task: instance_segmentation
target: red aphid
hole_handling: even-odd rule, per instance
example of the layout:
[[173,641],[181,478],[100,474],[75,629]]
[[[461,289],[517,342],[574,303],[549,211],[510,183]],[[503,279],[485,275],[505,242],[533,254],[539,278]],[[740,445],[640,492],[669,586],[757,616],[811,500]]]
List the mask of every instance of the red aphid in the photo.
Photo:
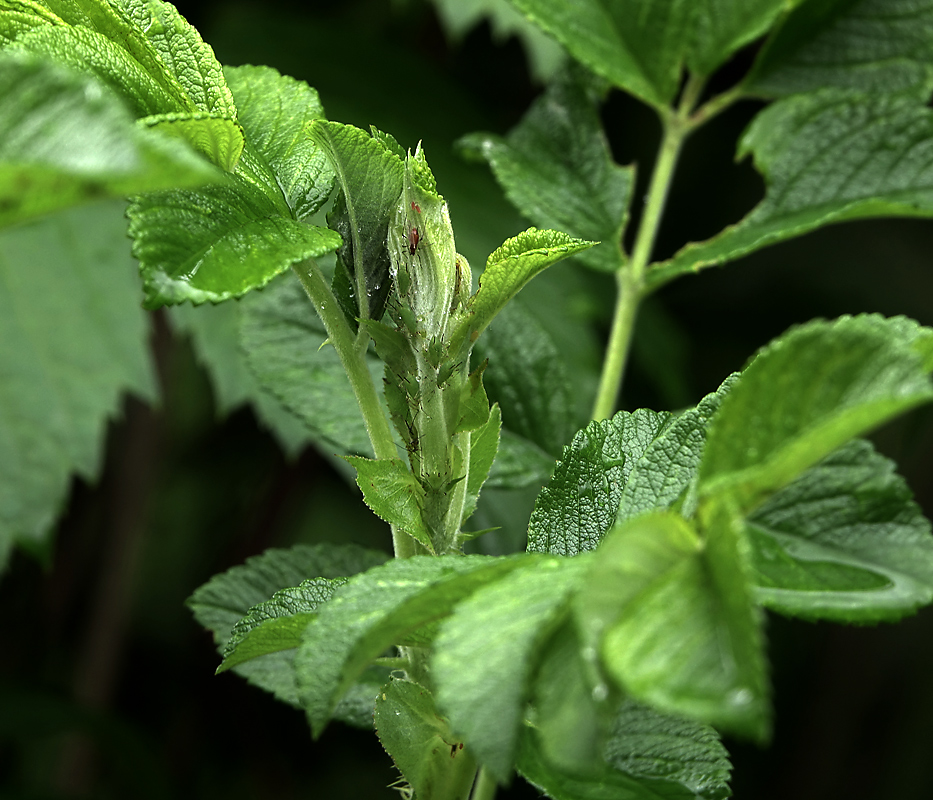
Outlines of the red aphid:
[[412,209],[412,210],[420,214],[421,210],[419,205],[413,201],[412,200],[410,204]]
[[420,240],[420,235],[417,227],[411,227],[408,237],[408,242],[409,252],[411,256],[414,256]]

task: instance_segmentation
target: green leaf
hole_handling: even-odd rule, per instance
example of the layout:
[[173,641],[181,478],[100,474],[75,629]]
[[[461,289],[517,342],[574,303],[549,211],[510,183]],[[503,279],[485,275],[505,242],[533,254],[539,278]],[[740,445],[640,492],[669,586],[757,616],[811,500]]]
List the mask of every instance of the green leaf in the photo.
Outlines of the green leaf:
[[323,578],[317,577],[303,580],[300,585],[279,590],[270,599],[251,608],[248,613],[235,624],[223,652],[223,661],[217,669],[218,674],[252,659],[273,653],[299,647],[305,627],[316,617],[316,608],[328,600],[336,590],[346,582],[347,578]]
[[374,138],[354,126],[317,120],[306,129],[309,137],[328,158],[343,196],[328,216],[328,224],[343,236],[344,246],[338,253],[338,258],[350,277],[356,296],[362,296],[363,286],[372,311],[391,284],[389,276],[389,256],[386,245],[390,217],[395,211],[402,190],[403,162],[380,138]]
[[744,84],[748,92],[774,96],[811,91],[830,86],[883,93],[910,91],[922,94],[925,102],[933,67],[933,3],[928,0],[825,0],[799,3],[761,51]]
[[[386,554],[351,545],[313,545],[299,544],[287,549],[270,549],[223,573],[216,575],[193,593],[187,602],[197,621],[212,632],[219,652],[223,652],[233,633],[234,626],[254,608],[268,601],[278,592],[296,586],[313,575],[330,580],[347,577],[384,562],[387,558]],[[233,670],[254,685],[274,694],[278,699],[293,705],[299,705],[295,686],[294,651],[280,651],[241,664]],[[361,693],[369,698],[369,714],[375,694],[367,688]],[[348,705],[340,718],[356,713]],[[364,686],[372,681],[364,675]]]
[[670,423],[670,413],[641,409],[634,412],[619,412],[611,420],[595,421],[576,434],[570,444],[566,446],[550,480],[539,495],[529,523],[528,550],[568,556],[594,549],[615,521],[624,488],[634,466],[648,447]]
[[768,500],[748,519],[756,597],[761,603],[780,613],[807,618],[863,623],[898,619],[933,601],[933,539],[930,535],[930,525],[914,502],[904,480],[894,472],[895,464],[874,451],[869,441],[856,440],[835,451]]
[[195,30],[184,21],[172,5],[160,2],[145,3],[140,0],[110,3],[99,0],[47,0],[46,5],[69,25],[95,32],[123,49],[173,100],[175,109],[181,111],[201,110],[234,121],[236,111],[211,50],[203,43]]
[[174,88],[166,83],[164,74],[152,75],[123,46],[90,28],[52,25],[30,28],[19,34],[10,47],[11,51],[27,52],[48,59],[94,78],[107,86],[125,101],[135,117],[178,111],[194,110]]
[[234,120],[216,116],[200,111],[193,112],[172,112],[147,116],[139,120],[140,124],[166,135],[188,142],[195,150],[226,171],[232,171],[241,155],[245,140],[243,131]]
[[4,0],[3,5],[0,9],[0,36],[11,39],[15,39],[17,33],[30,28],[45,25],[63,25],[63,20],[36,0]]
[[148,356],[148,317],[138,309],[138,284],[126,244],[122,205],[110,202],[76,209],[0,233],[0,398],[0,570],[5,566],[11,547],[17,543],[38,554],[48,554],[50,530],[67,497],[73,472],[88,482],[96,480],[101,466],[102,446],[108,422],[119,414],[123,392],[132,392],[152,402],[157,394]]
[[184,146],[176,146],[162,136],[139,128],[119,100],[96,80],[24,54],[0,54],[0,226],[63,208],[106,197],[117,197],[172,186],[194,185],[217,179],[219,172]]
[[605,764],[601,770],[589,775],[568,773],[549,762],[531,730],[526,730],[522,737],[518,771],[537,788],[556,800],[718,800],[723,800],[730,795],[727,783],[730,769],[726,752],[713,729],[697,723],[661,713],[628,700],[619,708],[603,750]]
[[331,252],[340,245],[340,237],[328,229],[310,226],[282,215],[259,187],[234,174],[225,181],[196,191],[178,190],[152,193],[136,197],[129,209],[130,233],[134,240],[133,253],[139,259],[145,284],[145,307],[151,308],[188,301],[198,304],[208,301],[217,302],[241,296],[253,288],[261,287],[295,263]]
[[693,514],[695,503],[694,493],[697,471],[705,445],[707,427],[738,377],[734,374],[724,381],[716,391],[705,396],[695,407],[676,416],[646,448],[643,455],[634,465],[624,488],[616,521],[622,521],[647,511],[668,508],[682,500],[680,510],[685,517]]
[[333,172],[323,152],[307,135],[306,126],[310,120],[323,119],[324,111],[317,92],[306,83],[281,74],[271,67],[257,66],[224,67],[224,74],[235,97],[244,132],[251,146],[259,153],[272,172],[289,208],[300,222],[305,220],[321,208],[332,192]]
[[481,490],[488,478],[499,448],[501,425],[501,413],[497,403],[491,409],[487,423],[471,433],[469,461],[469,470],[467,480],[466,500],[461,521],[465,521],[472,513],[475,508]]
[[699,471],[699,495],[715,503],[728,493],[743,513],[750,510],[842,444],[905,411],[933,398],[933,386],[928,375],[932,332],[905,318],[886,319],[877,315],[864,315],[827,322],[819,320],[794,328],[761,350],[746,368],[724,400],[710,428]]
[[555,81],[533,105],[519,124],[505,138],[488,134],[473,134],[460,141],[468,153],[488,162],[509,200],[536,226],[564,231],[580,239],[598,241],[602,243],[580,253],[579,260],[595,270],[615,272],[624,259],[621,242],[634,178],[634,168],[615,164],[601,124],[593,88],[587,85],[581,70],[575,70]]
[[380,459],[374,460],[361,457],[345,456],[346,460],[356,469],[358,484],[363,493],[364,501],[381,519],[397,527],[415,539],[433,554],[434,550],[431,534],[422,518],[425,490],[402,459]]
[[497,317],[475,349],[478,358],[490,361],[482,377],[487,394],[503,408],[504,427],[556,457],[579,423],[574,415],[573,397],[564,366],[549,332],[536,318],[518,304],[511,304]]
[[461,742],[452,735],[445,720],[439,716],[429,691],[413,681],[392,679],[377,696],[374,715],[376,730],[381,742],[418,797],[431,797],[458,798],[463,786],[476,769],[475,763]]
[[355,577],[339,590],[330,601],[320,608],[318,616],[306,630],[296,659],[297,679],[300,695],[315,737],[321,734],[337,702],[365,667],[391,646],[405,641],[411,634],[447,616],[454,606],[481,586],[526,563],[528,557],[496,558],[481,556],[417,556],[394,561]]
[[729,378],[717,392],[706,396],[697,406],[678,415],[642,409],[632,412],[620,412],[609,420],[590,423],[565,449],[550,481],[541,491],[529,523],[528,550],[570,555],[595,548],[613,524],[645,512],[669,507],[683,497],[695,476],[705,441],[705,429],[733,381]]
[[[239,118],[249,139],[234,173],[223,182],[196,192],[165,192],[137,198],[130,210],[131,230],[146,285],[148,307],[190,301],[197,303],[223,301],[263,285],[296,262],[334,251],[342,241],[333,231],[304,224],[298,218],[316,210],[329,193],[333,176],[322,159],[300,142],[302,126],[322,113],[314,91],[266,69],[244,68],[228,71],[240,111]],[[302,160],[300,166],[290,154],[291,148]]]
[[543,270],[562,259],[591,247],[597,243],[578,240],[557,231],[541,231],[531,228],[515,237],[509,239],[488,257],[485,269],[479,281],[479,288],[469,301],[468,312],[459,324],[457,332],[450,336],[452,340],[465,339],[469,333],[474,340],[528,281]]
[[772,26],[779,15],[792,5],[799,4],[803,0],[702,0],[693,4],[692,39],[687,61],[689,68],[700,75],[709,76],[739,49],[765,34]]
[[173,328],[190,336],[196,357],[208,373],[217,410],[220,416],[227,416],[245,404],[251,406],[261,426],[270,431],[287,454],[294,458],[311,443],[313,437],[302,420],[283,406],[272,394],[261,387],[248,366],[246,355],[240,344],[241,321],[247,301],[238,303],[206,304],[197,307],[186,304],[172,307],[169,312]]
[[606,767],[603,771],[593,774],[568,773],[556,767],[548,761],[531,731],[526,729],[521,738],[519,755],[516,764],[517,771],[538,790],[554,800],[696,800],[697,795],[675,784],[647,779],[635,779],[624,773]]
[[755,250],[831,223],[872,216],[933,216],[933,112],[906,96],[872,96],[833,89],[777,101],[758,115],[742,137],[738,156],[754,153],[756,168],[764,174],[768,186],[765,198],[744,219],[706,242],[688,244],[671,259],[650,268],[646,280],[647,289],[655,289],[677,276],[736,259]]
[[513,0],[514,4],[530,19],[553,36],[579,61],[614,84],[654,106],[666,106],[674,97],[679,87],[684,54],[692,34],[691,18],[694,12],[690,0],[672,0],[668,2],[651,2],[647,0],[584,0],[570,4],[560,0]]
[[458,605],[449,620],[445,621],[435,642],[432,672],[438,706],[448,717],[453,731],[463,736],[478,762],[484,766],[501,782],[508,781],[517,754],[523,715],[540,650],[565,614],[569,595],[576,587],[581,575],[583,559],[569,560],[550,557],[542,559],[480,590]]
[[661,2],[646,0],[584,0],[570,4],[557,0],[513,0],[514,4],[530,19],[552,35],[578,60],[619,87],[658,108],[666,107],[674,100],[680,87],[685,65],[701,75],[708,75],[728,60],[734,52],[765,33],[788,4],[785,0],[668,0]]
[[204,42],[196,29],[186,21],[172,4],[158,0],[116,0],[139,31],[143,32],[160,59],[197,109],[232,120],[236,118],[238,105],[224,79],[224,75],[211,47]]
[[719,800],[729,796],[728,781],[731,768],[727,753],[714,728],[660,712],[627,699],[619,709],[604,749],[605,761],[615,769],[643,779],[661,779],[677,783],[704,799]]
[[606,685],[587,669],[587,665],[581,654],[581,644],[572,620],[568,618],[554,634],[542,651],[534,681],[529,716],[538,745],[548,763],[563,772],[579,775],[603,773],[605,766],[600,752],[612,707],[617,704],[617,697],[610,700]]
[[[242,300],[241,342],[250,368],[261,386],[270,392],[288,409],[301,419],[320,445],[338,454],[352,453],[372,456],[372,450],[361,414],[345,371],[334,348],[323,344],[328,337],[312,305],[293,276],[284,277],[263,290]],[[371,356],[368,361],[374,383],[380,386],[383,371],[382,362]]]
[[712,724],[742,735],[765,739],[768,729],[767,687],[758,609],[753,603],[740,550],[741,542],[730,517],[720,508],[719,516],[706,522],[706,548],[690,524],[680,516],[667,512],[644,515],[620,524],[606,536],[576,598],[575,609],[584,643],[602,641],[600,652],[603,665],[612,680],[633,697],[661,709]]

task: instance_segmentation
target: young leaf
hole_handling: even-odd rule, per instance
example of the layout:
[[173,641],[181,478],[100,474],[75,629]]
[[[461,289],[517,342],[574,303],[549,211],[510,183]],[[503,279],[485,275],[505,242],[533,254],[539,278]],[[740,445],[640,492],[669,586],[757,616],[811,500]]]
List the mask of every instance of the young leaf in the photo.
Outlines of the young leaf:
[[[241,342],[248,363],[259,384],[271,393],[288,409],[301,419],[319,444],[333,452],[372,455],[371,445],[353,391],[334,347],[324,345],[328,335],[298,282],[286,276],[259,293],[253,293],[242,301]],[[376,357],[369,357],[368,362],[375,384],[379,385],[382,379],[383,365]]]
[[466,339],[469,334],[474,340],[525,284],[540,272],[560,260],[592,246],[597,243],[578,240],[557,231],[541,231],[531,228],[517,236],[508,240],[489,256],[476,294],[470,299],[468,312],[460,323],[457,332],[450,338],[454,341]]
[[480,428],[472,432],[470,443],[469,466],[466,497],[462,519],[463,522],[470,516],[475,508],[481,490],[488,478],[499,449],[501,426],[501,416],[498,404],[494,404],[491,409],[487,423]]
[[299,221],[305,220],[321,208],[332,192],[333,172],[323,152],[307,137],[306,126],[308,120],[324,118],[324,111],[317,92],[306,83],[281,74],[271,67],[257,66],[224,67],[224,75],[236,100],[240,118],[247,139],[269,167],[283,193],[288,207]]
[[[314,211],[329,193],[333,175],[322,159],[299,143],[304,125],[322,113],[315,91],[268,69],[242,68],[228,71],[239,107],[239,119],[250,138],[236,169],[225,181],[198,192],[157,193],[138,198],[130,208],[130,231],[135,240],[134,252],[140,260],[149,307],[189,300],[196,303],[229,299],[261,286],[294,263],[333,251],[340,245],[340,237],[330,230],[306,225],[297,219]],[[289,154],[293,150],[302,160],[300,164]]]
[[310,226],[283,215],[262,190],[235,173],[224,181],[196,191],[178,190],[152,193],[136,197],[129,209],[130,233],[134,240],[133,253],[139,259],[145,284],[145,308],[153,308],[188,301],[198,304],[208,301],[217,302],[241,296],[252,289],[263,286],[294,263],[331,252],[340,245],[340,237],[328,229]]
[[[350,545],[308,545],[300,544],[287,549],[271,549],[258,556],[250,557],[244,564],[217,575],[194,592],[187,602],[197,621],[212,632],[219,651],[223,652],[233,633],[234,626],[254,608],[263,604],[280,591],[297,586],[312,575],[332,580],[349,576],[383,563],[387,558],[386,554]],[[298,706],[298,699],[295,686],[294,650],[286,650],[259,657],[234,667],[234,671],[256,686],[272,693],[281,701]],[[362,688],[354,692],[356,705],[348,703],[341,710],[340,718],[357,724],[362,714],[366,726],[365,714],[371,714],[373,699],[376,693],[371,675],[361,678]],[[365,709],[368,702],[368,711],[360,712],[360,706]]]
[[592,85],[588,85],[582,70],[572,70],[551,84],[543,95],[534,103],[521,122],[505,138],[488,134],[473,134],[460,141],[467,153],[487,161],[510,201],[536,226],[561,230],[581,239],[599,241],[599,245],[579,253],[579,260],[592,268],[609,272],[617,271],[623,259],[621,244],[634,177],[634,168],[615,165],[601,125]]
[[178,111],[194,110],[160,78],[165,76],[154,77],[121,45],[90,28],[61,25],[47,25],[28,29],[17,36],[11,49],[34,54],[95,78],[121,97],[136,117]]
[[699,496],[715,503],[727,492],[745,514],[842,444],[905,411],[933,398],[929,353],[933,332],[905,318],[886,319],[875,314],[855,317],[843,317],[833,322],[815,321],[795,328],[761,350],[741,375],[724,400],[710,428],[699,471]]
[[201,111],[193,112],[171,112],[147,116],[140,119],[139,124],[164,134],[187,142],[198,152],[225,171],[233,170],[242,152],[245,141],[243,131],[234,120],[215,116]]
[[170,186],[196,185],[217,179],[219,172],[185,146],[177,147],[163,137],[139,128],[118,99],[95,79],[25,54],[0,54],[0,226],[41,214],[105,197],[118,197]]
[[760,248],[801,234],[830,223],[870,216],[933,216],[933,113],[911,97],[861,94],[849,91],[829,90],[781,99],[757,115],[739,143],[739,157],[753,153],[756,167],[764,175],[768,186],[764,199],[742,220],[706,242],[688,244],[671,259],[650,268],[645,282],[648,289],[657,288],[676,276],[735,259]]
[[[318,120],[307,128],[307,135],[326,156],[336,176],[336,182],[343,196],[329,216],[328,223],[343,236],[344,246],[337,255],[352,280],[354,291],[359,295],[363,286],[372,310],[389,286],[389,257],[386,245],[390,217],[395,211],[402,188],[403,162],[380,138],[375,138],[352,126]],[[371,316],[368,311],[361,317]]]
[[412,681],[395,679],[385,685],[377,696],[374,714],[375,725],[380,741],[418,797],[441,797],[453,800],[466,800],[470,787],[467,778],[476,770],[475,762],[459,740],[452,735],[445,720],[439,716],[430,693],[422,686]]
[[544,558],[480,590],[458,605],[453,614],[442,626],[435,643],[432,672],[438,706],[449,718],[452,730],[463,736],[478,762],[484,766],[502,783],[509,779],[517,753],[523,713],[531,690],[530,685],[540,650],[566,611],[569,594],[577,587],[585,559]]
[[575,600],[575,609],[585,644],[603,639],[600,653],[603,665],[614,681],[634,698],[660,708],[760,739],[767,736],[767,688],[758,608],[754,605],[732,519],[723,507],[708,524],[706,549],[688,521],[670,512],[642,515],[619,525],[604,540]]
[[100,470],[101,447],[108,420],[118,415],[121,395],[128,391],[153,402],[157,392],[149,364],[147,319],[137,306],[138,286],[126,246],[122,204],[110,202],[64,212],[35,223],[19,226],[0,233],[0,356],[0,476],[0,571],[5,566],[10,549],[16,542],[39,555],[48,554],[48,533],[64,502],[74,473],[91,482]]
[[882,93],[916,92],[920,100],[925,103],[933,67],[933,3],[928,0],[865,0],[857,2],[799,2],[760,53],[744,84],[750,93],[778,96],[821,89],[830,86]]
[[415,476],[401,459],[375,460],[360,457],[346,456],[346,460],[356,469],[358,484],[363,493],[364,501],[380,518],[400,529],[415,539],[431,553],[435,552],[430,532],[423,521],[421,512],[425,491]]
[[904,480],[894,472],[894,463],[875,452],[869,442],[856,440],[835,451],[768,500],[749,517],[747,530],[752,547],[753,578],[757,600],[771,609],[787,615],[859,623],[896,620],[933,601],[933,539],[930,535],[930,525],[914,502]]
[[406,559],[396,560],[354,578],[341,588],[329,602],[320,608],[318,616],[305,631],[296,661],[299,692],[315,737],[319,736],[332,715],[336,703],[366,666],[391,646],[402,642],[413,633],[447,616],[454,607],[478,588],[525,564],[531,563],[526,556],[495,558],[480,556],[417,556]]
[[[197,30],[185,20],[172,4],[161,0],[117,0],[129,19],[133,21],[137,29],[144,34],[165,67],[182,88],[195,108],[233,121],[238,113],[234,98],[224,79],[224,75],[211,47],[202,40]],[[117,41],[126,42],[125,37],[120,37]]]

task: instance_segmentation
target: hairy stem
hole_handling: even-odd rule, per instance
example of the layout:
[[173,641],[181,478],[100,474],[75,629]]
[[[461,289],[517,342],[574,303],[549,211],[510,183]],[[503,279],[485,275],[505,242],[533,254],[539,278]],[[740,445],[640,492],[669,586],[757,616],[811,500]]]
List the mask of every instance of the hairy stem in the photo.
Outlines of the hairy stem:
[[[397,451],[390,425],[381,405],[377,391],[365,359],[365,351],[357,346],[357,341],[321,271],[313,259],[307,259],[299,264],[293,265],[293,269],[320,317],[330,340],[336,351],[346,372],[363,417],[366,429],[376,458],[388,459],[397,457]],[[415,554],[414,540],[408,535],[392,526],[394,552],[397,557],[408,557]]]
[[593,420],[607,419],[615,410],[631,342],[638,306],[642,298],[645,272],[655,243],[676,164],[684,142],[694,126],[688,117],[703,85],[699,80],[691,79],[686,86],[678,109],[662,117],[663,132],[631,258],[621,266],[617,274],[618,295],[605,359],[592,415]]

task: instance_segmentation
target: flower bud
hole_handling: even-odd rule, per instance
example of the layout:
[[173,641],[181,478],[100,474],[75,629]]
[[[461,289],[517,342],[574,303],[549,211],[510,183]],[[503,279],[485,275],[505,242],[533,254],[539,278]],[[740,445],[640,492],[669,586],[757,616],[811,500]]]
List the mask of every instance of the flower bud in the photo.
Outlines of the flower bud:
[[446,203],[434,189],[434,181],[420,148],[407,158],[402,190],[393,218],[390,222],[387,242],[391,265],[390,272],[397,288],[399,303],[413,313],[419,332],[429,339],[434,336],[444,340],[448,320],[458,287],[458,268],[452,228]]

